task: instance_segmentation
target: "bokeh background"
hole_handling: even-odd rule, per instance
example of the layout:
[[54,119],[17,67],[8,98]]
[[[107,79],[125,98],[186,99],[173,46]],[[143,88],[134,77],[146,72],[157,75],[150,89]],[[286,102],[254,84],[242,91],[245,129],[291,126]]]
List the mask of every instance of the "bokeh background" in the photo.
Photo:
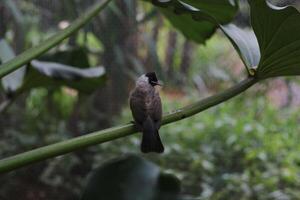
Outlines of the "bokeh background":
[[[91,147],[23,168],[7,174],[0,175],[0,200],[77,199],[81,193],[88,173],[94,168],[113,158],[129,153],[137,154],[155,163],[165,170],[176,175],[182,181],[182,193],[201,199],[276,199],[281,200],[300,199],[300,131],[299,120],[300,90],[299,77],[269,79],[255,86],[239,96],[190,118],[162,127],[160,131],[166,152],[161,155],[139,153],[140,133],[135,135]],[[225,36],[218,31],[204,44],[200,45],[186,39],[151,5],[142,1],[124,0],[116,0],[113,8],[107,9],[74,35],[46,54],[42,59],[59,61],[80,67],[84,65],[105,67],[107,78],[105,83],[98,86],[94,92],[86,93],[64,86],[59,87],[50,85],[33,88],[23,92],[6,108],[0,113],[0,157],[3,158],[32,149],[131,121],[131,114],[127,104],[129,91],[133,88],[136,77],[147,71],[156,71],[164,86],[161,91],[164,112],[167,113],[207,96],[221,91],[240,81],[246,74],[242,63],[233,47]],[[0,2],[0,38],[8,41],[16,54],[38,44],[61,29],[67,26],[93,4],[94,0],[12,0]],[[238,25],[247,28],[249,24],[249,9],[246,1],[241,0],[239,12],[234,21]],[[299,7],[297,0],[274,1],[273,4],[282,5],[292,4]],[[0,102],[4,102],[6,98],[5,93],[0,92]]]

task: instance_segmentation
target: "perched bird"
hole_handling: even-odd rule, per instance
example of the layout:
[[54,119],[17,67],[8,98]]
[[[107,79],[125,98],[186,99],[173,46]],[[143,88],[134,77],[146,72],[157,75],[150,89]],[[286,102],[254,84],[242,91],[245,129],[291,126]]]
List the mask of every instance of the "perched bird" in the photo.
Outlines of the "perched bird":
[[141,151],[145,153],[152,152],[162,153],[164,150],[164,148],[160,138],[158,130],[159,130],[161,124],[162,114],[162,109],[161,100],[158,92],[154,86],[160,85],[157,78],[155,72],[150,72],[145,74],[144,74],[137,79],[135,88],[131,92],[129,100],[130,106],[135,123],[137,129],[143,133],[142,138],[141,147]]

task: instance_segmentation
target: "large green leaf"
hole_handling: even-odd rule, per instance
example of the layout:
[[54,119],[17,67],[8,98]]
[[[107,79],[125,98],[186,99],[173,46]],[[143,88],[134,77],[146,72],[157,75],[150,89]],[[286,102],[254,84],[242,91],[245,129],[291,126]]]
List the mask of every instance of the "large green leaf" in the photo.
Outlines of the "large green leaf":
[[93,91],[103,84],[105,80],[105,72],[104,67],[95,67],[82,69],[58,63],[33,60],[28,67],[27,71],[21,90],[27,90],[36,87],[55,87],[59,86],[64,85],[71,87],[80,91],[81,92],[89,93]]
[[220,26],[221,29],[231,42],[237,51],[247,69],[249,70],[252,68],[256,68],[258,65],[260,58],[260,53],[258,43],[254,33],[252,30],[242,29],[232,24],[227,24],[229,25]]
[[152,163],[137,156],[131,155],[120,159],[114,160],[96,169],[90,176],[87,184],[85,188],[81,200],[96,200],[100,199],[119,200],[175,200],[179,198],[180,186],[179,180],[175,177],[173,175],[161,173],[159,167]]
[[251,11],[251,22],[260,47],[261,57],[257,71],[257,76],[262,79],[266,78],[279,76],[300,75],[300,13],[293,7],[277,7],[263,0],[249,0]]
[[238,1],[230,0],[180,0],[183,2],[198,9],[203,12],[205,12],[210,15],[212,16],[221,24],[227,23],[231,21],[236,14],[238,7]]
[[[218,24],[210,22],[211,21],[205,17],[208,15],[212,17],[221,24],[229,23],[235,15],[238,9],[238,5],[237,1],[223,0],[180,0],[153,0],[152,3],[158,7],[161,12],[165,15],[172,25],[184,34],[187,38],[195,41],[199,43],[204,43],[215,31],[218,26]],[[193,11],[197,11],[198,18],[197,21],[193,20],[191,13],[193,13]],[[200,14],[203,14],[203,18],[199,18]],[[151,0],[144,0],[147,1]]]
[[[221,29],[230,40],[238,52],[245,65],[248,69],[251,75],[255,74],[258,78],[263,79],[277,76],[300,75],[300,13],[293,7],[277,7],[264,0],[249,0],[251,11],[251,21],[254,31],[241,29],[232,24],[226,25],[220,25]],[[254,72],[250,70],[254,68]]]
[[[213,24],[218,25],[225,34],[230,40],[242,59],[250,74],[262,79],[279,76],[300,75],[300,14],[295,7],[277,7],[263,0],[249,0],[251,11],[251,21],[255,36],[251,30],[243,30],[233,25],[222,25],[221,18],[226,18],[223,12],[216,14],[217,6],[214,10],[204,6],[206,1],[186,0],[179,1],[177,0],[170,0],[156,2],[156,5],[162,6],[165,12],[170,12],[170,16],[175,13],[182,14],[169,20],[175,20],[175,23],[182,28],[187,19],[193,19],[192,27],[194,26],[204,27],[203,23]],[[191,31],[186,27],[189,37],[196,37],[197,33],[196,28]],[[190,26],[188,22],[184,25]],[[212,4],[217,2],[211,1]]]
[[53,62],[59,63],[72,66],[76,66],[78,68],[89,68],[90,66],[90,64],[88,58],[88,53],[85,47],[75,47],[73,48],[69,48],[64,50],[56,51],[55,52],[46,54],[38,58],[38,60],[42,61]]
[[[38,87],[56,87],[64,85],[71,87],[85,93],[89,93],[100,87],[105,81],[105,71],[103,67],[96,67],[90,68],[86,52],[83,48],[76,48],[65,51],[60,51],[41,57],[42,61],[34,60],[26,67],[25,66],[2,78],[2,86],[7,94],[12,94],[18,91],[23,91]],[[13,58],[15,55],[11,47],[7,44],[5,40],[0,40],[0,60],[4,62]],[[57,61],[55,62],[48,62],[50,61]]]

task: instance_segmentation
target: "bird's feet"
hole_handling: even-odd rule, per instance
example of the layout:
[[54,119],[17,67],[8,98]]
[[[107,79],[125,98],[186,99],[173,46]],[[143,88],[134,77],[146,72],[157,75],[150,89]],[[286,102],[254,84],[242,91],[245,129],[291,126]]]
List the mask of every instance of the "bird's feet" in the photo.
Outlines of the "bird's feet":
[[130,121],[130,124],[131,122],[138,131],[142,131],[142,126],[136,122],[134,121]]

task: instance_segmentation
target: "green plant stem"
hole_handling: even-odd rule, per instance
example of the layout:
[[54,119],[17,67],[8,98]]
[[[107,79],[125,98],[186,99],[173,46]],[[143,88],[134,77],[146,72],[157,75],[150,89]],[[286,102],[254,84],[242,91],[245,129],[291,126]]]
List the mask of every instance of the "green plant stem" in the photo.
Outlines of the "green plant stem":
[[13,59],[1,65],[0,66],[0,78],[1,78],[17,69],[26,64],[31,60],[41,55],[65,39],[78,30],[83,26],[106,6],[111,0],[104,0],[100,2],[98,2],[92,6],[90,10],[89,10],[76,20],[68,27],[62,30],[39,45],[25,51]]
[[[0,173],[11,171],[18,168],[43,160],[68,153],[85,147],[110,141],[119,138],[130,135],[137,132],[132,124],[129,124],[121,126],[115,127],[99,131],[82,136],[71,139],[46,146],[35,149],[30,151],[18,154],[5,159],[0,160]],[[196,114],[211,107],[221,103],[241,93],[251,86],[257,82],[257,79],[250,77],[241,82],[226,90],[215,95],[213,95],[188,106],[182,108],[164,116],[163,118],[162,125],[178,121]]]
[[241,93],[259,81],[258,79],[253,77],[248,77],[250,78],[245,79],[228,89],[216,94],[198,101],[194,103],[177,110],[165,116],[164,116],[162,124],[166,124],[174,122],[194,115],[207,109],[214,106],[219,104]]

